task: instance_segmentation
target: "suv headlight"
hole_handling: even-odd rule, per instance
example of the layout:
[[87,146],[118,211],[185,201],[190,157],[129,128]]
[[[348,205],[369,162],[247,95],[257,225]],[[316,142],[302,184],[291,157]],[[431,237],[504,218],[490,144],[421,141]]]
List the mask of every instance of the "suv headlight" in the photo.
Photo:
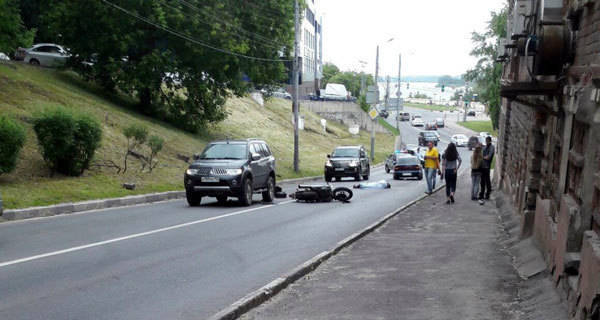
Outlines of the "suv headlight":
[[237,168],[235,169],[227,169],[225,170],[227,175],[229,175],[233,176],[242,174],[242,170],[241,168]]
[[351,167],[357,167],[358,165],[358,161],[354,160],[350,162],[349,165]]
[[197,169],[187,169],[186,172],[187,175],[197,175],[199,174],[199,170]]

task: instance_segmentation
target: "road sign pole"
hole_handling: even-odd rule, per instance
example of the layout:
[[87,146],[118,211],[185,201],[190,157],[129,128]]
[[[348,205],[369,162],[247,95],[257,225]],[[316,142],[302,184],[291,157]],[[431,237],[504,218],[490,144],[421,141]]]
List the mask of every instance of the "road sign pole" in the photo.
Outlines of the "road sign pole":
[[298,172],[299,170],[299,113],[298,99],[299,89],[299,70],[298,62],[299,40],[300,35],[299,16],[299,11],[298,0],[295,0],[295,37],[294,50],[293,73],[293,102],[294,124],[294,148],[293,163],[294,171]]
[[[376,51],[376,60],[375,81],[376,95],[375,102],[375,106],[376,106],[379,100],[378,74],[379,62],[379,46],[378,44]],[[371,136],[371,161],[374,162],[375,160],[375,131],[376,119],[375,117],[372,121]]]

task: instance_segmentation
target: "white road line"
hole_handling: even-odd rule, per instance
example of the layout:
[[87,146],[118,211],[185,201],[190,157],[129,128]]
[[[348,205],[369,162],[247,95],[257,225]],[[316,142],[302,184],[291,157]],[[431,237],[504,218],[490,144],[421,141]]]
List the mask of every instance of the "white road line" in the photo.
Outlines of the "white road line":
[[259,210],[269,208],[274,206],[287,204],[292,202],[295,200],[289,200],[277,204],[257,207],[243,210],[222,215],[170,226],[135,234],[92,243],[84,245],[46,253],[10,261],[0,263],[0,268],[31,261],[64,254],[109,244],[118,242],[137,238],[159,233],[186,227],[194,225],[208,222],[223,219],[229,217],[240,215]]

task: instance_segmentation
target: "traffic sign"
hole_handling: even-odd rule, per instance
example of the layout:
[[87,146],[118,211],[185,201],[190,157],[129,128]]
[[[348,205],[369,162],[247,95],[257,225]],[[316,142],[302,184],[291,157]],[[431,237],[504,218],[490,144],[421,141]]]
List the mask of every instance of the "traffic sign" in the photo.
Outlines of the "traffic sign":
[[372,107],[369,111],[368,113],[372,120],[375,120],[376,119],[378,115],[378,110],[377,112],[376,108]]

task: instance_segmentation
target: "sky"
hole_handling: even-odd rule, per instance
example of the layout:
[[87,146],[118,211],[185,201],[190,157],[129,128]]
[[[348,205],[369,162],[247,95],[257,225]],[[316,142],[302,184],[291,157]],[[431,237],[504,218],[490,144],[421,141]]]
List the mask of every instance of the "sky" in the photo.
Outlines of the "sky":
[[[363,71],[373,74],[375,69],[376,47],[380,44],[380,75],[396,76],[398,72],[398,55],[402,53],[402,76],[429,75],[447,75],[459,76],[475,65],[477,59],[469,55],[472,48],[471,34],[474,30],[483,33],[490,19],[490,11],[499,11],[507,0],[320,0],[319,8],[323,15],[323,62],[332,62],[342,70],[351,71]],[[363,69],[360,60],[367,62]],[[390,43],[386,42],[391,38],[395,38]]]

